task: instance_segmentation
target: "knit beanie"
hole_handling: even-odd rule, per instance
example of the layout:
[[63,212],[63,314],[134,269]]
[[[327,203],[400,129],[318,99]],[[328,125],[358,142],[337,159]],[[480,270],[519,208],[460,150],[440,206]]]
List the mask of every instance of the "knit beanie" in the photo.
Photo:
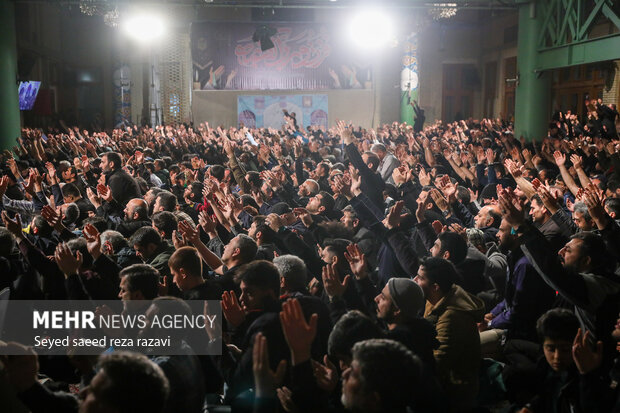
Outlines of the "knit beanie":
[[409,318],[415,318],[420,316],[423,311],[425,304],[425,300],[422,289],[417,283],[410,279],[406,278],[391,278],[387,283],[389,292],[393,302],[403,315]]

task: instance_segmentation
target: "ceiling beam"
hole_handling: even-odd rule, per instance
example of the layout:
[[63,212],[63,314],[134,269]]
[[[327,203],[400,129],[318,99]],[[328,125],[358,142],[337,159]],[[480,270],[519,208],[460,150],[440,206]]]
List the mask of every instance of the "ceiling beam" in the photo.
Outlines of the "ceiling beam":
[[[147,4],[171,6],[185,6],[233,8],[258,8],[281,9],[343,9],[356,8],[366,5],[372,5],[372,3],[347,0],[332,1],[326,0],[267,0],[263,1],[241,0],[237,1],[225,0],[215,0],[211,2],[203,0],[123,0],[109,1],[101,0],[93,3],[102,5],[119,6],[141,4]],[[468,1],[464,0],[443,0],[451,3],[433,3],[426,0],[383,0],[380,6],[399,9],[428,9],[437,8],[438,4],[442,4],[441,8],[452,8],[474,10],[517,10],[516,0],[507,0],[503,1],[495,0]],[[60,5],[80,5],[80,0],[13,0],[17,3],[43,3],[47,4],[54,3]]]

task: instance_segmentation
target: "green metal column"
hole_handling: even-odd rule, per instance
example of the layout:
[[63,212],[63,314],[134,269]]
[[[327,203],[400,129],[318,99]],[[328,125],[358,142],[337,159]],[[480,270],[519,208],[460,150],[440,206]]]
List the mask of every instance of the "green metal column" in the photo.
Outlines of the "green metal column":
[[16,41],[14,14],[14,3],[11,1],[0,1],[0,115],[0,149],[7,149],[15,146],[15,140],[20,134],[20,115],[18,97],[18,87],[16,82],[17,74],[17,64]]
[[537,50],[539,34],[543,25],[542,16],[538,9],[536,1],[519,4],[519,18],[517,64],[519,79],[516,89],[515,116],[515,134],[516,138],[523,136],[528,140],[535,139],[539,141],[548,135],[548,123],[551,117],[550,108],[550,91],[551,87],[550,76],[548,72],[536,73],[537,61]]

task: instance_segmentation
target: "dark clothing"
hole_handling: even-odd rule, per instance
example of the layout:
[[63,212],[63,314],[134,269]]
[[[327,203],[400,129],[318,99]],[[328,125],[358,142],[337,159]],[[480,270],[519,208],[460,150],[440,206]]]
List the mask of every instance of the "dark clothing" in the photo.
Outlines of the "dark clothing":
[[275,244],[263,244],[258,247],[257,253],[255,259],[258,260],[265,260],[272,261],[274,257],[274,253],[276,252],[279,254],[283,253],[277,248]]
[[415,132],[419,133],[423,130],[423,126],[425,122],[425,114],[423,108],[422,110],[416,102],[413,106],[413,111],[414,109],[415,115],[414,125],[413,127]]
[[290,360],[290,352],[282,331],[279,315],[280,307],[279,303],[275,302],[265,306],[267,307],[263,310],[259,310],[255,312],[250,320],[246,320],[237,330],[242,330],[243,336],[239,343],[239,347],[243,352],[241,358],[238,362],[234,371],[227,381],[229,388],[225,399],[232,400],[243,392],[254,387],[254,380],[252,366],[252,352],[253,344],[256,333],[260,332],[267,338],[268,342],[269,358],[271,369],[275,371],[280,360]]
[[130,265],[142,263],[142,261],[137,255],[134,249],[129,247],[125,247],[120,250],[113,255],[118,265],[123,268],[130,266]]
[[25,391],[19,394],[19,398],[24,405],[33,413],[49,413],[62,412],[69,413],[78,412],[79,406],[78,399],[72,394],[60,391],[55,393],[37,381],[32,387]]
[[79,225],[81,225],[83,220],[88,218],[89,216],[89,212],[91,212],[96,213],[96,209],[89,200],[84,198],[81,198],[74,202],[78,206],[80,213],[77,223]]
[[359,172],[361,176],[361,190],[377,207],[382,208],[383,206],[383,190],[385,187],[385,183],[379,174],[371,170],[364,162],[355,144],[351,143],[352,144],[345,145],[344,149],[349,159],[353,165]]
[[[160,246],[145,262],[150,265],[157,269],[162,277],[170,277],[170,270],[168,264],[169,259],[175,250],[173,246],[164,241],[163,240]],[[169,284],[172,285],[171,278]]]
[[332,329],[332,322],[331,322],[329,309],[320,298],[303,294],[298,292],[294,292],[280,297],[281,302],[294,298],[298,300],[302,308],[305,318],[309,320],[312,314],[317,314],[318,318],[317,329],[317,333],[312,344],[312,358],[316,360],[322,360],[323,355],[327,354],[327,342]]
[[512,251],[507,257],[508,263],[508,277],[503,301],[498,304],[491,312],[494,317],[489,327],[495,329],[503,329],[508,330],[507,334],[509,339],[520,339],[537,341],[536,322],[539,317],[551,307],[556,293],[545,284],[534,268],[520,250]]
[[121,168],[120,168],[105,174],[106,178],[106,184],[110,187],[114,199],[121,205],[126,205],[128,201],[134,198],[138,198],[142,195],[138,184],[134,178]]
[[461,262],[455,265],[461,279],[458,283],[460,285],[469,293],[474,295],[491,288],[490,282],[486,278],[484,274],[486,265],[486,257],[478,250],[474,247],[469,247],[466,258]]
[[[451,206],[455,216],[457,218],[462,222],[464,227],[469,228],[475,228],[475,223],[474,216],[470,210],[464,205],[461,202],[457,201],[453,203],[452,202]],[[497,236],[498,228],[494,226],[479,228],[483,232],[484,236],[484,243],[490,243],[497,242]],[[499,226],[499,221],[496,225]]]
[[159,356],[152,359],[154,363],[161,367],[169,382],[170,388],[170,392],[164,412],[168,413],[177,412],[200,413],[203,411],[203,407],[205,395],[205,388],[200,361],[193,351],[187,344],[183,343],[181,347],[175,351],[179,355],[167,356]]
[[213,274],[213,278],[210,280],[219,287],[223,291],[235,291],[238,297],[240,296],[240,289],[239,284],[234,281],[234,276],[236,272],[239,268],[239,266],[237,266],[229,269],[225,269],[222,275]]
[[220,285],[210,280],[208,280],[203,283],[196,286],[189,290],[183,292],[182,297],[185,300],[221,300],[222,296],[222,289]]
[[365,256],[367,260],[369,267],[374,269],[377,265],[377,254],[381,243],[379,239],[377,239],[376,235],[364,227],[360,227],[356,234],[353,237],[352,241],[357,244],[360,249]]
[[[553,371],[544,358],[540,358],[534,371],[529,374],[525,374],[520,379],[519,386],[524,388],[522,394],[530,394],[530,399],[521,400],[522,403],[527,402],[530,410],[535,413],[600,413],[618,410],[611,410],[614,402],[614,390],[610,388],[609,378],[598,369],[585,375],[580,375],[574,365],[567,371],[559,372]],[[521,406],[515,406],[517,412]]]
[[412,406],[413,411],[417,413],[430,412],[445,412],[447,408],[441,387],[436,375],[436,365],[433,353],[439,346],[439,342],[436,337],[437,333],[433,325],[427,320],[423,318],[418,318],[409,321],[407,324],[399,325],[392,329],[387,331],[386,338],[400,342],[420,358],[422,365],[422,374],[423,379],[418,387],[410,389],[414,394]]
[[549,219],[548,221],[541,225],[537,225],[539,230],[545,237],[549,242],[551,246],[550,254],[556,254],[560,249],[564,247],[568,239],[563,233],[563,231],[557,224],[553,219]]
[[620,299],[620,278],[613,274],[601,272],[577,272],[570,268],[562,266],[556,254],[550,254],[550,244],[546,237],[538,230],[532,226],[526,224],[522,248],[525,255],[544,281],[563,298],[573,306],[583,331],[589,331],[595,341],[601,340],[604,344],[606,357],[610,360],[615,351],[615,344],[611,339],[611,332],[617,318]]

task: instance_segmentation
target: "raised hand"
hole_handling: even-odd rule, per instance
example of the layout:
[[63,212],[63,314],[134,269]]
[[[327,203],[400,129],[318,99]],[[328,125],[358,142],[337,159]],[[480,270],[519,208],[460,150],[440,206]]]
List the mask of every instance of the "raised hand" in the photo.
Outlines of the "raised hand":
[[254,340],[252,353],[253,359],[253,371],[257,398],[262,397],[269,397],[274,395],[277,387],[282,383],[286,369],[286,360],[281,360],[275,372],[271,370],[270,365],[267,338],[260,332],[255,335]]
[[468,240],[467,236],[466,229],[457,223],[453,223],[448,226],[449,230],[458,234],[462,236],[466,241]]
[[296,405],[293,400],[293,394],[291,390],[284,386],[276,390],[278,398],[282,407],[286,412],[291,413],[299,413],[300,411]]
[[606,226],[609,220],[609,217],[605,211],[603,205],[603,200],[599,193],[598,189],[594,185],[590,184],[583,192],[583,201],[586,205],[591,216],[593,220],[596,224],[599,230],[603,230]]
[[349,168],[349,172],[351,179],[351,184],[350,188],[352,196],[358,196],[361,192],[361,182],[362,184],[361,178],[362,180],[360,173],[359,175],[359,170],[355,169],[351,164]]
[[304,362],[310,359],[312,343],[316,335],[317,330],[318,318],[318,314],[312,314],[308,323],[305,318],[302,310],[301,305],[297,299],[290,299],[282,305],[282,310],[280,313],[280,318],[284,335],[291,351],[292,363],[294,366]]
[[522,170],[516,162],[511,159],[505,159],[504,164],[509,173],[516,179],[517,178],[521,176],[522,176]]
[[447,211],[449,210],[449,206],[447,201],[440,192],[436,189],[431,189],[430,194],[432,198],[437,206],[441,211]]
[[419,223],[423,222],[425,219],[425,214],[428,196],[428,192],[426,191],[421,191],[417,199],[417,204],[416,217]]
[[178,221],[178,230],[183,238],[186,242],[190,242],[193,244],[200,241],[200,237],[198,228],[194,228],[191,224],[184,220]]
[[98,184],[97,187],[98,196],[107,202],[111,202],[113,199],[111,188],[109,186],[101,184]]
[[317,384],[322,390],[332,393],[336,388],[338,384],[339,377],[336,366],[332,363],[326,354],[324,357],[324,364],[322,364],[313,360],[312,365],[314,374]]
[[439,186],[445,197],[450,204],[457,201],[456,197],[457,187],[458,187],[457,183],[452,183],[448,175],[444,175],[439,183]]
[[557,200],[549,191],[546,186],[540,184],[535,188],[544,205],[549,211],[551,214],[555,214],[559,209],[560,207]]
[[58,231],[62,231],[64,226],[62,222],[62,217],[55,209],[48,205],[45,205],[41,211],[41,215],[45,218],[49,225]]
[[389,229],[391,229],[400,226],[401,217],[401,213],[404,206],[404,201],[397,201],[393,207],[391,207],[390,211],[387,216],[383,221],[384,226]]
[[227,321],[233,328],[238,326],[244,322],[245,318],[245,313],[241,307],[234,291],[225,291],[222,295],[222,312],[224,316]]
[[366,259],[365,254],[362,253],[357,244],[351,244],[346,247],[346,251],[344,254],[345,258],[349,264],[350,268],[357,280],[363,279],[368,277],[367,267],[367,263]]
[[101,254],[101,241],[99,232],[96,227],[91,224],[86,224],[83,229],[83,235],[87,242],[87,248],[90,254],[94,260],[98,259]]
[[82,254],[78,251],[73,255],[70,249],[65,243],[60,243],[56,248],[54,256],[56,263],[61,271],[65,274],[65,277],[72,275],[77,273],[83,262]]
[[[523,206],[520,199],[517,198],[512,192],[507,190],[503,190],[502,193],[498,193],[498,203],[503,216],[510,225],[514,228],[516,228],[523,224],[524,221]],[[520,208],[516,206],[519,204]]]
[[400,185],[405,183],[411,177],[410,172],[409,166],[404,164],[399,167],[394,169],[392,173],[392,177],[395,183],[395,184]]
[[5,175],[1,178],[0,179],[0,201],[4,195],[5,194],[8,187],[9,181],[9,177]]
[[584,335],[581,328],[579,328],[573,343],[572,352],[576,367],[582,375],[595,370],[601,365],[603,356],[603,342],[598,341],[594,350],[590,344],[592,340],[589,330]]
[[421,186],[426,186],[430,185],[431,179],[430,173],[429,175],[424,168],[421,168],[418,174],[418,178]]
[[278,215],[274,213],[270,213],[266,218],[266,222],[276,233],[280,230],[283,225],[284,227],[284,222],[282,218]]
[[338,134],[342,137],[345,144],[349,144],[353,142],[354,138],[352,131],[345,123],[344,121],[338,121],[337,123],[337,127],[336,127]]
[[184,247],[188,245],[186,238],[181,235],[177,230],[173,230],[172,233],[172,240],[174,248],[177,249]]
[[213,235],[217,236],[216,228],[217,226],[216,222],[212,219],[206,211],[201,211],[199,214],[199,224],[208,235]]
[[323,266],[322,270],[322,274],[323,284],[325,291],[330,298],[339,297],[343,295],[347,288],[350,281],[350,275],[346,275],[342,282],[339,280],[336,269],[336,263],[332,264],[328,264]]
[[488,148],[485,152],[485,156],[488,164],[492,164],[494,162],[495,158],[495,154],[493,150],[494,149]]
[[570,156],[570,160],[573,165],[575,169],[582,169],[583,167],[583,162],[582,157],[575,154],[573,154]]
[[566,156],[564,154],[559,151],[555,151],[553,154],[554,159],[557,166],[559,167],[564,166],[566,160]]
[[1,215],[4,225],[18,240],[24,238],[20,216],[19,214],[16,214],[14,220],[9,218],[6,211],[2,211]]
[[102,203],[101,202],[101,198],[89,187],[86,188],[87,196],[88,198],[91,203],[96,208],[100,207]]
[[336,189],[339,193],[343,194],[347,199],[351,199],[353,197],[351,191],[351,180],[350,175],[339,175],[334,177],[334,181]]
[[308,210],[304,208],[298,207],[299,208],[294,208],[293,212],[297,218],[301,219],[302,223],[307,227],[309,227],[312,225],[313,221],[312,217]]
[[25,183],[23,189],[24,187],[24,191],[33,195],[34,195],[35,190],[34,185],[35,187],[35,171],[32,167],[29,171],[29,174],[28,179]]
[[518,148],[515,146],[516,147],[512,147],[510,151],[511,156],[514,161],[521,161],[521,155]]

